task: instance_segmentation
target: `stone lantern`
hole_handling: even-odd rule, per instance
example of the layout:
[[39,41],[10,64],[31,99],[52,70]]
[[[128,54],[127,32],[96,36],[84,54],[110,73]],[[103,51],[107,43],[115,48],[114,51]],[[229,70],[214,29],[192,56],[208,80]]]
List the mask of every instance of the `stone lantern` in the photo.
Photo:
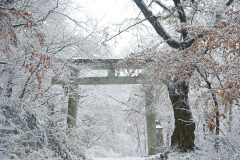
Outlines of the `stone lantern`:
[[163,131],[163,127],[161,126],[159,121],[156,121],[156,135],[158,143],[158,147],[163,146],[164,145],[163,134],[162,129]]

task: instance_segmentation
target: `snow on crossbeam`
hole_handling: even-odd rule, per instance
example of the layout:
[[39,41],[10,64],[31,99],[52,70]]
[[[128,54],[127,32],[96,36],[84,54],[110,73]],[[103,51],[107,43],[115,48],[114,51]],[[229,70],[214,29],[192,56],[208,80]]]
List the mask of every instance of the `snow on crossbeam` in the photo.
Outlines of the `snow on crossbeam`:
[[115,69],[118,64],[121,68],[122,69],[142,69],[143,64],[145,64],[149,62],[151,62],[151,60],[136,60],[132,62],[125,63],[121,63],[122,59],[72,59],[74,60],[69,60],[67,61],[76,65],[85,65],[89,67],[94,70],[102,70]]
[[[69,82],[58,80],[55,78],[52,79],[52,84],[65,85],[73,83],[76,85],[101,85],[120,84],[141,84],[141,79],[142,75],[134,76],[129,77],[129,76],[120,77],[116,77],[115,75],[115,71],[116,65],[122,60],[120,59],[76,59],[72,60],[67,61],[75,65],[82,65],[87,66],[94,70],[107,70],[108,72],[108,76],[106,77],[83,77],[85,78],[74,77],[69,79]],[[138,61],[137,63],[124,63],[124,65],[120,64],[122,69],[124,68],[131,69],[141,69],[142,67],[141,63],[147,63],[142,61]]]
[[[132,77],[93,77],[81,78],[75,79],[74,83],[77,85],[102,85],[119,84],[141,84],[141,76],[136,76]],[[55,78],[52,79],[52,84],[65,85],[70,84],[65,81],[63,81],[59,80],[59,81]]]

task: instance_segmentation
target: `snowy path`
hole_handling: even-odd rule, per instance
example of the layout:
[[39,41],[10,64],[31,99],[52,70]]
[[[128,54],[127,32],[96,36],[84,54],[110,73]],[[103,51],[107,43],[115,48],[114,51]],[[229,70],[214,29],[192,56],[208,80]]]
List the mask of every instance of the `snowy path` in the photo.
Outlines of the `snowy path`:
[[146,160],[149,158],[141,157],[125,157],[123,158],[94,158],[90,160]]

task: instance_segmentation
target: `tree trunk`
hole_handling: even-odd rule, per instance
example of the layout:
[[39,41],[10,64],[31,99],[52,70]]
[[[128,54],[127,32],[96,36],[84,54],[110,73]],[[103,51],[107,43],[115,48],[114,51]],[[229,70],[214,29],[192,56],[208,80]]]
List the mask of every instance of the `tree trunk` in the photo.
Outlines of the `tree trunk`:
[[232,131],[231,126],[232,128],[231,124],[232,126],[232,117],[233,119],[232,114],[232,101],[230,101],[229,114],[229,122],[228,120],[229,127],[229,131],[230,133]]
[[194,148],[194,141],[195,137],[194,133],[195,129],[195,122],[193,121],[192,112],[191,114],[188,98],[188,84],[186,81],[182,81],[179,83],[175,78],[168,86],[169,94],[171,102],[173,106],[174,115],[175,121],[175,128],[173,134],[171,138],[171,145],[176,147],[185,152]]
[[9,72],[7,81],[6,96],[7,97],[11,97],[12,96],[13,88],[13,69],[9,69]]
[[[220,126],[220,122],[219,117],[220,119],[219,106],[217,100],[216,94],[212,92],[213,101],[215,105],[216,122],[216,127],[215,125],[216,129],[216,131],[215,135],[216,133],[215,143],[215,147],[218,153],[219,149],[219,138]],[[210,86],[209,89],[213,88],[211,86],[211,83],[208,82],[206,83]]]

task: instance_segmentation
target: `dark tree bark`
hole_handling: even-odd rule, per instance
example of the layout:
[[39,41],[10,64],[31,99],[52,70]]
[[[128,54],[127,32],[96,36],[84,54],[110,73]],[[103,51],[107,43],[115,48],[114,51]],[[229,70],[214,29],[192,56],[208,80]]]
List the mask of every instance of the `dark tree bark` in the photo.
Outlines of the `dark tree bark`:
[[13,69],[9,68],[8,75],[7,85],[6,92],[6,97],[11,97],[12,96],[13,88]]
[[195,123],[193,120],[192,114],[190,108],[188,98],[188,84],[184,81],[180,83],[176,80],[175,79],[168,84],[168,88],[170,99],[172,103],[174,113],[175,123],[175,128],[173,134],[171,138],[171,145],[176,147],[185,152],[186,151],[194,148],[194,141],[195,137],[194,133],[195,129]]

